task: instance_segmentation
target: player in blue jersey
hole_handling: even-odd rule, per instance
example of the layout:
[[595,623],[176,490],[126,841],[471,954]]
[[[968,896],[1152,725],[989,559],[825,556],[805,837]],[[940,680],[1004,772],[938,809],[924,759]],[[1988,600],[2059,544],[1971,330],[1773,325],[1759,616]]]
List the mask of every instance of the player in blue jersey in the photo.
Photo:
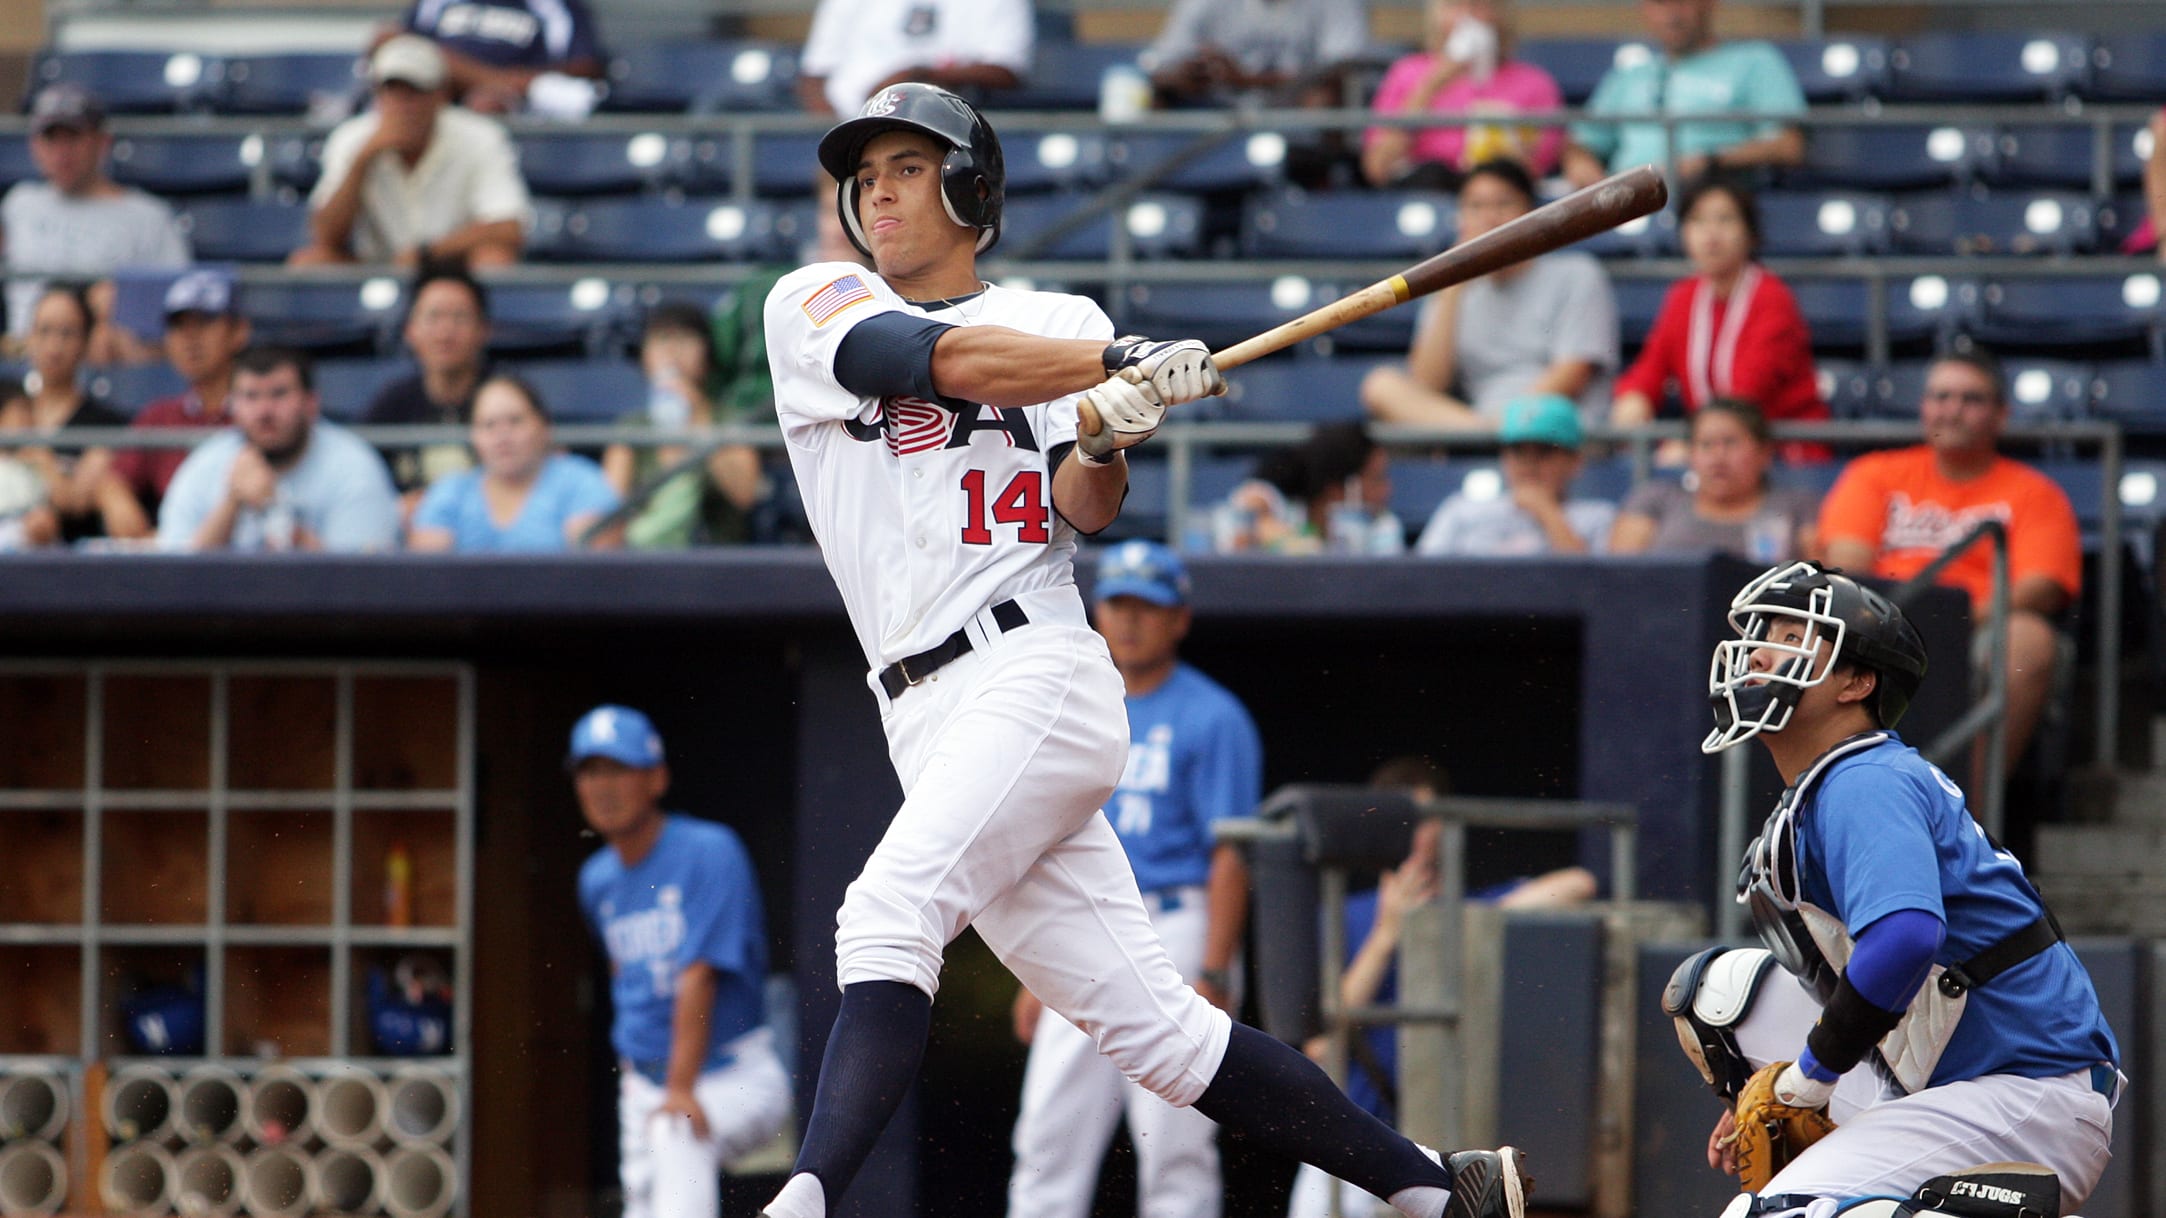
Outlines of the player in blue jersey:
[[585,821],[607,844],[584,863],[579,880],[580,905],[606,948],[611,963],[612,1045],[620,1059],[620,1166],[625,1218],[716,1218],[720,1206],[719,1167],[767,1143],[790,1115],[790,1083],[773,1046],[763,1007],[768,953],[761,897],[749,856],[735,832],[719,824],[661,810],[669,779],[661,738],[643,713],[607,704],[586,714],[573,729],[568,761]]
[[[1235,696],[1178,657],[1191,621],[1188,577],[1178,556],[1162,545],[1137,539],[1102,554],[1094,592],[1096,625],[1124,682],[1131,743],[1121,781],[1104,809],[1132,865],[1153,924],[1182,976],[1213,1004],[1232,1012],[1248,895],[1247,868],[1238,846],[1214,844],[1213,825],[1252,813],[1261,796],[1261,744],[1253,721]],[[1031,1046],[1013,1144],[1016,1157],[1007,1206],[1010,1218],[1083,1218],[1088,1214],[1100,1160],[1124,1111],[1136,1151],[1140,1218],[1217,1218],[1222,1195],[1215,1123],[1193,1108],[1177,1108],[1124,1078],[1085,1035],[1026,990],[1017,995],[1016,1034]]]
[[[1737,594],[1729,616],[1740,637],[1719,643],[1709,681],[1716,725],[1702,747],[1710,754],[1758,736],[1789,786],[1749,853],[1739,892],[1773,958],[1804,983],[1804,989],[1770,979],[1758,953],[1712,949],[1681,966],[1664,1001],[1710,1082],[1727,1091],[1757,1072],[1770,1072],[1777,1103],[1828,1112],[1838,1127],[1796,1155],[1762,1188],[1756,1212],[1780,1212],[1801,1196],[1909,1195],[1929,1178],[1993,1162],[2036,1161],[2058,1177],[2060,1213],[2071,1213],[2094,1188],[2110,1156],[2113,1106],[2121,1086],[2117,1047],[2087,974],[2019,864],[1972,819],[1958,786],[1891,731],[1925,674],[1924,644],[1894,604],[1846,576],[1809,562],[1772,567]],[[1708,1146],[1711,1164],[1733,1170],[1734,1112],[1725,1112]]]

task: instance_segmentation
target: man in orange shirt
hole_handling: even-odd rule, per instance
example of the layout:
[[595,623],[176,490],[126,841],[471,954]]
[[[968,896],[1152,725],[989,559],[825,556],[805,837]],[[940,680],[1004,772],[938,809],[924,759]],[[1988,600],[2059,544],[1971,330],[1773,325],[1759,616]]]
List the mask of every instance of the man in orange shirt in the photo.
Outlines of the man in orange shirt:
[[[1860,456],[1847,467],[1823,504],[1819,523],[1827,564],[1896,581],[1913,575],[1983,520],[1999,519],[2009,531],[2010,613],[2008,624],[2008,763],[2011,767],[2025,750],[2050,692],[2059,643],[2055,623],[2080,591],[2081,545],[2076,516],[2063,490],[2045,475],[1997,452],[2008,414],[2004,378],[1996,361],[1981,352],[1943,355],[1930,367],[1921,404],[1924,445]],[[1939,580],[1970,593],[1975,620],[1983,624],[1991,595],[1991,549],[1980,544],[1946,567]]]

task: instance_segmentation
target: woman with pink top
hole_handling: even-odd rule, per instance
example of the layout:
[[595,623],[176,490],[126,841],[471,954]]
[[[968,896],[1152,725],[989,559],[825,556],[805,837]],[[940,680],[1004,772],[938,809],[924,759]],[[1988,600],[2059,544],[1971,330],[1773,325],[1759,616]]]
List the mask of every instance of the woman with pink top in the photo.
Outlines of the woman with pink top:
[[[1555,80],[1541,67],[1512,59],[1508,0],[1430,0],[1426,13],[1425,49],[1401,58],[1388,69],[1373,103],[1378,115],[1511,115],[1561,110],[1564,101]],[[1363,175],[1372,186],[1428,186],[1453,190],[1467,167],[1502,156],[1520,160],[1537,179],[1553,172],[1564,143],[1564,129],[1504,122],[1429,127],[1375,126],[1366,131],[1362,156]]]

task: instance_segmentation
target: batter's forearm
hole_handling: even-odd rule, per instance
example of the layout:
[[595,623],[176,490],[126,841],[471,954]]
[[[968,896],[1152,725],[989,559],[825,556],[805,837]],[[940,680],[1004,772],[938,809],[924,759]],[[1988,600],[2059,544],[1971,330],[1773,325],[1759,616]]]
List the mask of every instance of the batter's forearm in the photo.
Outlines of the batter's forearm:
[[1107,343],[1085,339],[1051,339],[997,326],[960,326],[944,332],[933,347],[931,366],[934,387],[944,396],[996,407],[1013,407],[1035,405],[1091,389],[1108,378],[1104,360]]
[[717,972],[711,965],[701,962],[689,966],[679,974],[673,1011],[671,1045],[665,1086],[674,1089],[690,1090],[696,1082],[707,1060],[713,1010],[718,986]]
[[1081,533],[1094,534],[1106,528],[1117,518],[1126,494],[1128,472],[1125,457],[1117,451],[1107,465],[1086,466],[1072,450],[1053,474],[1053,506],[1060,516]]
[[1206,971],[1219,971],[1231,968],[1244,934],[1249,900],[1249,872],[1239,848],[1227,843],[1214,848],[1207,890],[1208,917],[1203,965]]

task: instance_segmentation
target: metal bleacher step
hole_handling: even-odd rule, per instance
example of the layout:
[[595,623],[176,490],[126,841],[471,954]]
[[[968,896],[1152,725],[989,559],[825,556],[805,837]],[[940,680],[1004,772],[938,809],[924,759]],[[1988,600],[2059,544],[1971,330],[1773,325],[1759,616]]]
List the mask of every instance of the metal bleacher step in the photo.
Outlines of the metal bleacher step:
[[[2122,767],[2112,772],[2109,782],[2097,785],[2103,818],[2089,822],[2038,825],[2029,863],[2034,877],[2069,933],[2166,936],[2166,815],[2166,770]],[[2153,758],[2166,757],[2158,748],[2166,742],[2166,715],[2153,720]]]

